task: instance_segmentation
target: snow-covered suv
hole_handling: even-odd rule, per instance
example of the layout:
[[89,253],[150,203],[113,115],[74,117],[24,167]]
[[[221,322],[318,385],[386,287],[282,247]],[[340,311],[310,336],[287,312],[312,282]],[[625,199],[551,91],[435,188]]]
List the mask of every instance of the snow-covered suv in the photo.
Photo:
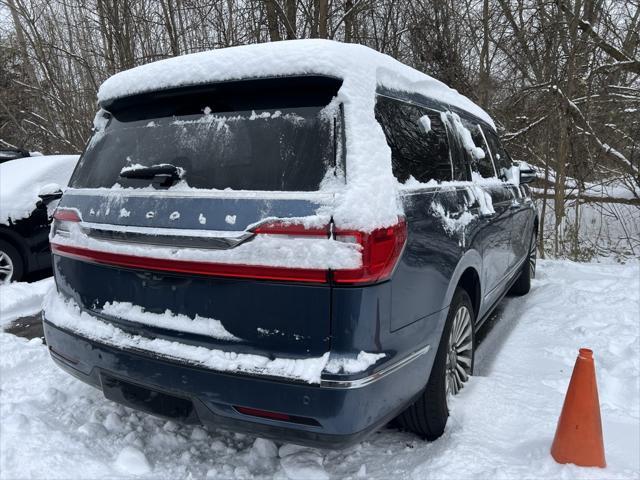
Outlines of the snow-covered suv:
[[67,371],[103,390],[108,398],[157,415],[306,444],[339,447],[358,440],[397,416],[403,426],[433,440],[443,432],[448,415],[447,397],[457,393],[473,370],[474,333],[508,290],[526,294],[535,266],[536,214],[525,184],[531,175],[514,166],[499,142],[492,119],[475,104],[440,82],[366,47],[319,40],[304,40],[229,48],[164,60],[114,75],[99,88],[95,130],[56,212],[51,237],[57,288],[45,301],[44,328],[52,358]]

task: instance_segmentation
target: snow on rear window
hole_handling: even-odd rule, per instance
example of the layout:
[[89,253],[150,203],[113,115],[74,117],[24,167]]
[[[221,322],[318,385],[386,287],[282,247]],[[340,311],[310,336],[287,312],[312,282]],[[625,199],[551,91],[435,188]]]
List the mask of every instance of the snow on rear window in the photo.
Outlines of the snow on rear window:
[[217,189],[279,191],[317,191],[327,172],[335,163],[334,118],[323,113],[323,106],[302,106],[277,109],[212,112],[210,106],[197,113],[156,118],[151,122],[146,118],[130,121],[115,114],[104,131],[96,131],[97,140],[90,143],[72,183],[73,188],[94,188],[120,186],[138,188],[152,186],[156,180],[154,176],[125,178],[121,174],[159,165],[173,165],[180,171],[184,186],[200,189]]

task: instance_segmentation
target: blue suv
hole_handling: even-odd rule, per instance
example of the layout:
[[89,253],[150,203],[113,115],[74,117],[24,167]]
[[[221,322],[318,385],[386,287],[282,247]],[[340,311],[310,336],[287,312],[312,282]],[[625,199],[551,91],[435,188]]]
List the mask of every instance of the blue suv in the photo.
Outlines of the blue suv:
[[527,183],[535,177],[531,170],[513,162],[501,144],[490,117],[470,101],[439,82],[367,47],[309,40],[238,47],[165,60],[120,73],[102,84],[93,135],[56,210],[50,238],[57,289],[46,298],[43,320],[47,344],[54,361],[72,375],[102,390],[107,398],[156,415],[304,444],[336,448],[356,442],[396,417],[401,426],[431,440],[443,434],[448,415],[447,400],[462,388],[473,371],[475,333],[506,293],[526,294],[535,271],[537,218]]

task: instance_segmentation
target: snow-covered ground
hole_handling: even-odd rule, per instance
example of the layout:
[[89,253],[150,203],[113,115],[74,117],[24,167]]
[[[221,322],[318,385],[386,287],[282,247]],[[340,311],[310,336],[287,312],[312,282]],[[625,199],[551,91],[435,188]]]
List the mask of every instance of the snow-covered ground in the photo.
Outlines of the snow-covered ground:
[[0,285],[0,328],[15,319],[36,314],[41,310],[44,295],[54,284],[53,276],[33,283],[19,282],[6,285]]
[[[0,478],[240,478],[404,478],[413,479],[436,478],[636,478],[640,477],[640,264],[578,264],[565,261],[542,261],[530,295],[506,300],[478,350],[475,377],[453,402],[451,416],[444,437],[429,444],[412,435],[387,428],[347,451],[328,451],[278,444],[250,436],[175,424],[118,406],[104,399],[101,393],[56,369],[38,338],[30,341],[0,332]],[[608,468],[588,469],[556,464],[548,453],[578,347],[591,347],[595,353]],[[22,311],[33,311],[34,300],[48,284],[0,286],[0,315],[4,324],[17,312],[21,297],[27,305]]]

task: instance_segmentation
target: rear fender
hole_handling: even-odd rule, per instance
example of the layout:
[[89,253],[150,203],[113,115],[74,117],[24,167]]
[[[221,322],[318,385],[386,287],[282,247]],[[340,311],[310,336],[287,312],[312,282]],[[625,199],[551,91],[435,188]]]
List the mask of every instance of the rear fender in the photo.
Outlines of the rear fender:
[[[473,268],[480,279],[480,274],[482,266],[482,257],[476,250],[470,249],[465,252],[465,253],[458,263],[453,274],[445,296],[443,300],[442,309],[448,308],[451,303],[454,294],[464,272],[469,268]],[[480,283],[480,299],[478,307],[478,311],[482,311],[482,299],[484,296],[483,285]]]

